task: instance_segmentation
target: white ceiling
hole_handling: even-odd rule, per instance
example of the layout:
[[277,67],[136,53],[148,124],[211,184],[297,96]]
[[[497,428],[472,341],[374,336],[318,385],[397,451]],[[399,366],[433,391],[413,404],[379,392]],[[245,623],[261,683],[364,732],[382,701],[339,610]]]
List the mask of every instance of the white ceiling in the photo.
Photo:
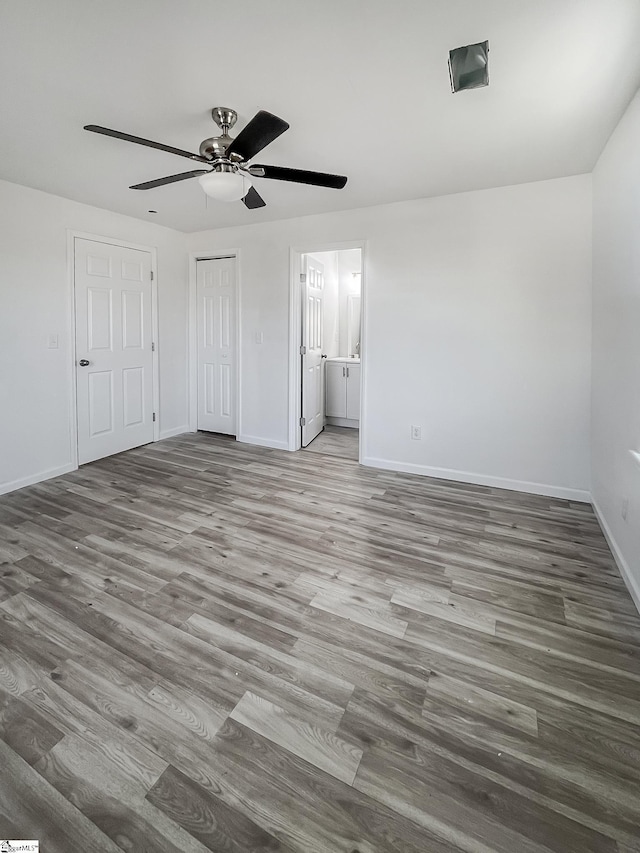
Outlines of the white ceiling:
[[[640,82],[640,0],[232,0],[3,0],[0,10],[0,178],[187,231],[303,215],[588,172]],[[259,162],[347,174],[350,182],[340,191],[256,179],[268,207],[250,212],[240,203],[227,204],[206,199],[196,179],[145,192],[128,190],[130,184],[191,169],[189,160],[82,131],[83,124],[97,123],[196,152],[202,139],[218,133],[208,113],[216,105],[232,107],[240,113],[236,132],[261,108],[288,120],[292,128],[255,159]],[[490,87],[451,95],[447,66],[448,49],[488,39],[490,44]]]

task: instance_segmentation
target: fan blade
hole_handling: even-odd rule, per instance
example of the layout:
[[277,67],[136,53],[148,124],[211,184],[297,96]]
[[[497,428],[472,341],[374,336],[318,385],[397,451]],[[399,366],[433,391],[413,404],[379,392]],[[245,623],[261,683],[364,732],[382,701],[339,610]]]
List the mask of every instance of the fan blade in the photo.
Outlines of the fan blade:
[[253,176],[271,179],[294,182],[336,189],[341,189],[347,184],[347,177],[343,176],[320,172],[302,170],[266,165],[251,165],[250,172]]
[[254,209],[266,206],[266,203],[260,195],[253,186],[249,190],[247,194],[242,200],[245,205],[248,209]]
[[157,149],[173,154],[202,162],[208,163],[207,158],[201,156],[181,149],[159,143],[115,130],[95,125],[88,125],[83,128],[88,131],[108,136],[149,147]]
[[133,185],[128,188],[138,190],[146,190],[151,189],[168,184],[184,180],[208,173],[208,170],[193,170],[195,171],[190,171]]
[[289,128],[289,124],[278,117],[266,111],[260,110],[251,120],[226,149],[224,156],[228,157],[232,154],[239,155],[243,160],[247,161],[272,142]]

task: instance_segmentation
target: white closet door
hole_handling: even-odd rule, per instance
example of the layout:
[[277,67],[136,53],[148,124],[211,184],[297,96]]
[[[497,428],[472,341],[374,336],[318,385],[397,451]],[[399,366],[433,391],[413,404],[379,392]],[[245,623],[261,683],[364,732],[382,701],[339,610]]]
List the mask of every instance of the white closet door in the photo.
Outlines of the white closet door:
[[232,257],[197,261],[197,311],[198,387],[198,429],[236,436],[237,421],[236,380],[236,259]]
[[75,288],[78,457],[81,464],[124,451],[153,441],[153,387],[151,255],[147,252],[90,240],[76,239],[74,263]]

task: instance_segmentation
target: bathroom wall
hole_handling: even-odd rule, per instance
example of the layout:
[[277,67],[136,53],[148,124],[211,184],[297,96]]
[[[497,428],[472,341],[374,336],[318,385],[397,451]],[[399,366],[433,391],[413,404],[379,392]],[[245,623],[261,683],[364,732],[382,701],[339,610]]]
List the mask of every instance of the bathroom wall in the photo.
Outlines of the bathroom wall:
[[[353,335],[353,344],[349,346],[349,321],[350,315],[349,304],[351,296],[361,296],[361,276],[362,262],[360,249],[309,253],[308,256],[323,264],[325,277],[324,306],[324,351],[329,358],[341,356],[350,356],[355,354],[355,343],[360,340],[359,332]],[[359,317],[351,320],[357,328],[360,324]]]

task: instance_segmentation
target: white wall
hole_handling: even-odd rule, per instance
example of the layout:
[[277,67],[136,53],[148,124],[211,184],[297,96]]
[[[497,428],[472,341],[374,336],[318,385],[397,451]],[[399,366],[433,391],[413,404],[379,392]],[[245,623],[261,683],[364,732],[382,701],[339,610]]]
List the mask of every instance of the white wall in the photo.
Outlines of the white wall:
[[[156,247],[158,260],[159,352],[161,382],[159,415],[161,434],[184,427],[187,422],[187,261],[184,235],[156,225],[95,208],[10,183],[0,181],[0,493],[67,469],[71,465],[69,375],[71,359],[70,296],[67,262],[67,229],[71,229]],[[48,335],[59,334],[59,349],[47,349]]]
[[[290,248],[319,249],[331,243],[366,240],[363,354],[365,363],[364,458],[370,464],[587,499],[589,487],[591,192],[590,175],[188,235],[189,251],[213,252],[239,248],[241,256],[243,386],[241,404],[242,432],[277,446],[286,446],[288,433],[288,315]],[[410,424],[422,425],[421,442],[410,440]],[[256,344],[253,330],[264,331],[264,344]]]
[[[240,248],[243,371],[241,409],[243,436],[287,447],[288,427],[290,249],[366,240],[364,346],[366,378],[364,458],[370,464],[575,497],[585,496],[589,486],[590,262],[591,177],[578,177],[188,235],[8,183],[0,184],[0,491],[67,469],[71,461],[69,382],[70,344],[67,228],[158,247],[160,329],[161,435],[182,430],[187,424],[187,250],[209,252]],[[423,441],[410,441],[409,425],[422,425]],[[60,349],[48,350],[46,338],[52,333],[60,335]],[[257,345],[255,331],[264,332],[264,343]]]
[[[640,456],[634,457],[631,452],[640,450],[640,95],[638,94],[606,146],[593,173],[594,211],[593,296],[592,455],[592,491],[595,504],[621,568],[640,608]],[[622,517],[624,499],[628,501],[627,519]]]

